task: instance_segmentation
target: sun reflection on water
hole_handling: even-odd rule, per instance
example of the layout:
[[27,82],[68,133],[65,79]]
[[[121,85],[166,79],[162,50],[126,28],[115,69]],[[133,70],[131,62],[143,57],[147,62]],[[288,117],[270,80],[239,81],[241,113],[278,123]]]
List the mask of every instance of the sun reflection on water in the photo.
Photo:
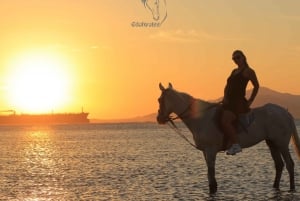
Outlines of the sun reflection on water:
[[58,199],[60,195],[62,195],[64,190],[60,187],[59,183],[61,178],[60,177],[58,163],[58,154],[57,156],[55,145],[52,139],[53,135],[51,128],[42,128],[37,129],[33,129],[26,132],[25,137],[27,142],[24,148],[23,157],[24,155],[23,162],[23,180],[24,184],[23,185],[27,186],[27,190],[23,194],[21,197],[26,200],[48,200],[47,197],[52,197],[56,194]]
[[55,161],[53,158],[54,150],[52,146],[51,140],[49,138],[49,133],[45,131],[37,131],[30,133],[29,137],[31,138],[30,142],[24,150],[25,154],[24,156],[27,162],[29,170],[33,170],[38,169],[39,173],[39,174],[44,173],[51,170],[51,168],[55,167]]

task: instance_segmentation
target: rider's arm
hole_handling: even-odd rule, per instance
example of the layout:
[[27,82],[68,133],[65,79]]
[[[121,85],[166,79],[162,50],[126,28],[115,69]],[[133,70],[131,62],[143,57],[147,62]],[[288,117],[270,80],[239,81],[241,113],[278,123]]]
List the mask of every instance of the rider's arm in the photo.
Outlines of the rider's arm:
[[251,69],[250,68],[247,72],[247,76],[251,82],[253,86],[253,88],[250,98],[248,100],[248,105],[250,106],[254,100],[258,92],[259,88],[259,84],[255,71]]

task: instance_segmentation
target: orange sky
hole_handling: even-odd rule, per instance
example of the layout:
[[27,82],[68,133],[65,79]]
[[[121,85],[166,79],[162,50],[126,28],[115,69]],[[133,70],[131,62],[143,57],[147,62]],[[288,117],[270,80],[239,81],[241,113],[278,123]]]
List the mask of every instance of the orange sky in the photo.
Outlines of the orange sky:
[[[0,53],[0,109],[14,109],[18,112],[36,112],[23,108],[19,108],[8,98],[9,88],[7,79],[17,79],[12,72],[18,72],[13,63],[28,52],[42,52],[46,54],[57,56],[67,64],[62,67],[71,86],[65,96],[67,101],[63,104],[56,108],[50,108],[55,112],[80,112],[82,107],[90,113],[90,118],[123,118],[143,115],[157,111],[158,104],[157,99],[160,94],[158,87],[159,82],[165,83],[172,82],[174,87],[203,99],[212,99],[222,96],[226,78],[234,66],[231,60],[231,54],[234,49],[243,49],[250,65],[255,69],[261,85],[283,92],[300,94],[299,82],[300,68],[300,1],[296,0],[279,1],[273,0],[254,0],[250,1],[230,0],[195,1],[167,0],[166,8],[168,15],[161,27],[133,27],[131,22],[154,22],[152,15],[143,5],[140,0],[125,1],[97,0],[78,1],[64,0],[8,0],[0,2]],[[48,107],[45,112],[50,112]]]

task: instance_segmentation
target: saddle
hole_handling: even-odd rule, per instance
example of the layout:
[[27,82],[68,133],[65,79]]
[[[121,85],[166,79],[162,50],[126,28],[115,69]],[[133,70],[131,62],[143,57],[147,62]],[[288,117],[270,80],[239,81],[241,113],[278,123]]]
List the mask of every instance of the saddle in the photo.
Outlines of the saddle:
[[242,133],[240,132],[244,131],[247,133],[248,133],[248,129],[250,125],[254,122],[255,118],[254,114],[252,110],[251,110],[248,112],[243,114],[239,114],[237,121],[237,125],[236,125],[238,133]]
[[[236,129],[238,134],[242,133],[243,132],[248,133],[248,129],[254,121],[255,120],[255,116],[252,110],[250,108],[249,111],[246,113],[242,113],[238,115],[238,117],[233,123]],[[215,122],[217,126],[222,133],[224,133],[224,132],[221,125],[221,119],[223,111],[224,111],[221,104],[216,107],[215,118]],[[224,134],[223,147],[224,151],[229,145],[229,141],[227,136],[225,135]]]
[[[233,123],[239,134],[240,133],[244,131],[244,132],[248,133],[248,129],[255,119],[255,116],[252,110],[250,108],[249,111],[246,113],[242,113],[238,115],[238,117]],[[221,104],[217,106],[216,107],[215,118],[215,122],[219,129],[223,132],[222,130],[221,123],[221,119],[223,111],[222,105]]]

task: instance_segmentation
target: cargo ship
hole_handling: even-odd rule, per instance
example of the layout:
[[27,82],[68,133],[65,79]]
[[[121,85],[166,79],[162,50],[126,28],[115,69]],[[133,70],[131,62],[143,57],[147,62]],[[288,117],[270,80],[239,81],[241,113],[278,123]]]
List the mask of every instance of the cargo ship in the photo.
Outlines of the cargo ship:
[[90,122],[88,118],[89,113],[85,112],[77,113],[65,113],[33,114],[18,114],[13,110],[6,110],[4,111],[0,111],[0,125],[45,125],[66,124],[86,124]]

